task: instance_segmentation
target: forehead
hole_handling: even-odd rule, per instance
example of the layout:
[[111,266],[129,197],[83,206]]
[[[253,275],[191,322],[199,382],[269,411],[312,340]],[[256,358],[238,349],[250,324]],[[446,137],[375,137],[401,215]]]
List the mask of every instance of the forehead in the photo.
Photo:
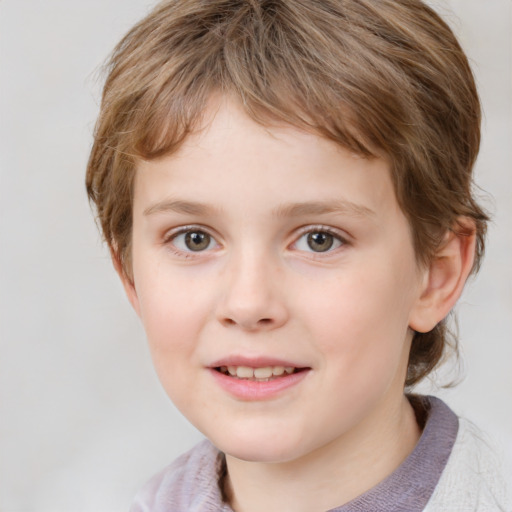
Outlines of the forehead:
[[135,203],[148,202],[162,201],[168,196],[204,202],[220,200],[225,195],[237,194],[239,200],[248,205],[253,196],[264,197],[268,206],[285,201],[289,203],[304,201],[341,200],[361,205],[361,209],[376,210],[378,206],[396,202],[387,161],[381,158],[365,158],[350,151],[321,136],[283,123],[262,125],[250,118],[238,103],[224,98],[210,103],[199,128],[189,135],[175,153],[162,158],[138,163],[135,186]]

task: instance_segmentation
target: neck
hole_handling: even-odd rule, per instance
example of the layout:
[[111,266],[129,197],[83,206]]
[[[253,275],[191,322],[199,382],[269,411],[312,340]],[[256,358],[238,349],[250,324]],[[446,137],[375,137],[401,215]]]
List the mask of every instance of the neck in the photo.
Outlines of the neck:
[[228,475],[226,481],[226,493],[235,512],[258,512],[262,510],[292,510],[296,512],[324,511],[347,503],[376,485],[394,471],[413,450],[421,434],[412,407],[404,395],[396,404],[383,403],[383,409],[386,413],[384,418],[379,414],[365,419],[364,423],[328,444],[296,460],[280,463],[264,463],[243,461],[226,455]]

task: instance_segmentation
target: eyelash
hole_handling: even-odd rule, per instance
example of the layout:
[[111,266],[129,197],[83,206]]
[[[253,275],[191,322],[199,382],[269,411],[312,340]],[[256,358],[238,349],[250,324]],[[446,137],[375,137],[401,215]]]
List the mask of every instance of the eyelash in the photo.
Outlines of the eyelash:
[[328,226],[320,225],[309,225],[305,226],[299,230],[299,235],[291,245],[297,245],[300,240],[305,236],[309,234],[318,233],[327,234],[331,236],[340,243],[337,248],[331,249],[330,247],[325,251],[302,251],[313,255],[316,257],[320,257],[325,254],[325,255],[330,254],[343,247],[349,245],[347,238],[341,235],[339,231]]
[[[191,258],[199,256],[202,252],[208,252],[212,248],[207,247],[203,250],[196,251],[190,250],[184,250],[177,247],[173,242],[181,235],[185,235],[188,233],[202,233],[211,238],[210,243],[213,241],[217,247],[219,245],[215,236],[211,234],[209,230],[201,226],[189,225],[191,226],[184,226],[168,233],[164,236],[163,245],[167,246],[176,255],[183,258]],[[288,247],[296,246],[304,236],[311,234],[318,233],[327,234],[333,237],[333,239],[340,244],[332,250],[330,245],[325,251],[301,250],[300,252],[308,253],[316,257],[320,257],[324,254],[328,255],[345,246],[349,245],[348,240],[336,230],[330,227],[322,225],[308,225],[299,229],[298,235],[293,242]]]
[[215,236],[211,234],[208,230],[201,226],[191,225],[189,226],[184,226],[168,233],[164,236],[163,245],[167,246],[175,255],[185,258],[192,258],[206,251],[202,251],[184,250],[177,247],[175,245],[173,242],[181,235],[185,235],[188,233],[201,233],[205,234],[210,237],[211,241],[215,242],[216,246],[218,243]]

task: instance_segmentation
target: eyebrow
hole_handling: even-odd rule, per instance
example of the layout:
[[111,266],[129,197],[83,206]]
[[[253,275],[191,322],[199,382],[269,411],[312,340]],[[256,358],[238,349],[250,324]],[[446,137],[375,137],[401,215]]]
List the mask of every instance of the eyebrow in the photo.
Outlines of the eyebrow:
[[296,203],[292,203],[280,206],[273,211],[274,215],[278,217],[297,217],[307,215],[317,215],[335,213],[339,213],[356,217],[369,217],[376,216],[375,212],[366,206],[347,200],[336,199],[331,201],[316,201]]
[[210,215],[218,210],[213,207],[202,203],[180,200],[169,199],[157,203],[145,209],[143,213],[146,216],[158,213],[173,212],[192,215]]
[[[366,206],[355,203],[348,200],[337,200],[328,201],[315,201],[291,203],[278,206],[272,210],[272,214],[277,217],[297,217],[309,215],[318,215],[334,213],[339,213],[356,217],[369,217],[376,216],[375,212]],[[207,204],[197,202],[181,200],[168,199],[157,203],[147,208],[143,211],[144,217],[157,213],[173,212],[190,215],[207,216],[218,212],[219,209]]]

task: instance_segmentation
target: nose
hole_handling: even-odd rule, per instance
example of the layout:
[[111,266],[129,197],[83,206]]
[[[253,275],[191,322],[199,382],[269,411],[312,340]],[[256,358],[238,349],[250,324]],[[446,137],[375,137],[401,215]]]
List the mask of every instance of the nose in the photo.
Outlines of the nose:
[[225,327],[236,326],[247,331],[269,331],[280,327],[285,324],[289,316],[285,296],[285,290],[282,280],[282,269],[267,256],[251,254],[239,257],[235,261],[231,261],[223,273],[222,290],[217,309],[217,318]]

